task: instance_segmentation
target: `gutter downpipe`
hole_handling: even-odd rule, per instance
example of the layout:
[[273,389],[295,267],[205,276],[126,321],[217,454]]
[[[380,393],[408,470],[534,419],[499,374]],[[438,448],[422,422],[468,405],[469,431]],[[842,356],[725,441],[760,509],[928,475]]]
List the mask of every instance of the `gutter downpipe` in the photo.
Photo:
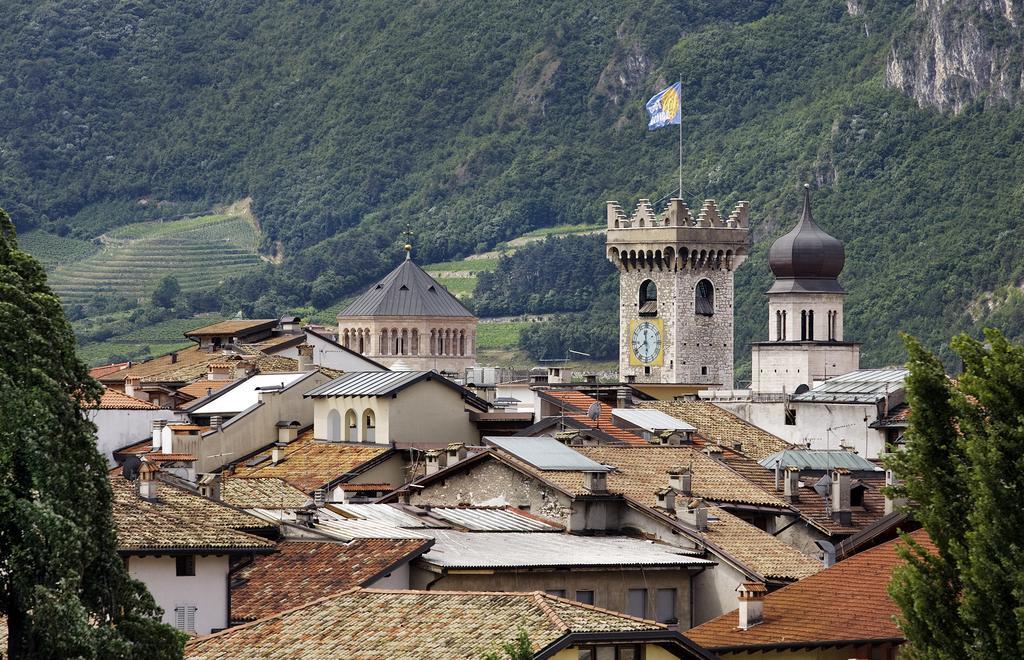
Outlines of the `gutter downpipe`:
[[443,568],[442,567],[440,575],[425,585],[424,590],[426,591],[430,591],[431,587],[439,581],[447,576],[447,569]]

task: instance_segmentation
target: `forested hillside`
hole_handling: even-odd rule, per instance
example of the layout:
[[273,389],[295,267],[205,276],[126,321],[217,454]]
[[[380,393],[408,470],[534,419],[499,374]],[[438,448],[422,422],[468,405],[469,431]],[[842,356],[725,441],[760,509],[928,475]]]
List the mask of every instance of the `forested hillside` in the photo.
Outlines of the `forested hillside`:
[[[662,198],[675,186],[675,131],[646,132],[643,101],[677,76],[684,83],[684,194],[691,206],[710,196],[727,205],[750,199],[756,244],[751,259],[737,272],[737,352],[745,359],[749,340],[762,338],[769,275],[763,258],[768,242],[795,220],[800,182],[813,183],[818,222],[847,244],[848,336],[865,341],[864,362],[874,365],[903,360],[896,330],[905,329],[936,347],[953,332],[994,321],[1018,337],[1024,331],[1022,193],[1024,111],[986,96],[986,85],[964,86],[954,109],[921,107],[906,93],[917,68],[889,66],[892,53],[924,53],[926,27],[911,0],[596,0],[592,2],[372,2],[135,0],[121,3],[13,0],[0,5],[6,37],[1,41],[0,200],[20,228],[87,241],[121,224],[198,212],[249,197],[262,234],[261,253],[279,263],[222,284],[213,292],[224,312],[266,313],[348,297],[392,266],[409,229],[421,264],[459,258],[545,225],[601,223],[604,199]],[[999,32],[999,52],[1013,54],[1016,35]],[[992,11],[957,0],[968,19]],[[579,297],[562,296],[572,304],[553,311],[579,311]],[[587,293],[611,294],[596,281]],[[1005,55],[1005,67],[1020,67],[1019,59]],[[578,262],[550,268],[598,268]]]

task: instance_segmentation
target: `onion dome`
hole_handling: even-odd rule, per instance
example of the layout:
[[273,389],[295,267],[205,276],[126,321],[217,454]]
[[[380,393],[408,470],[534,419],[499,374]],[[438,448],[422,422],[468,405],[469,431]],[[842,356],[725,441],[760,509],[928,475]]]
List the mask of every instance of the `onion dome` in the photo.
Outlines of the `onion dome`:
[[769,293],[811,292],[830,292],[839,293],[843,291],[837,279],[844,266],[845,254],[842,242],[823,231],[815,222],[811,214],[810,185],[804,185],[804,204],[801,219],[795,228],[775,241],[769,251],[769,265],[776,279]]

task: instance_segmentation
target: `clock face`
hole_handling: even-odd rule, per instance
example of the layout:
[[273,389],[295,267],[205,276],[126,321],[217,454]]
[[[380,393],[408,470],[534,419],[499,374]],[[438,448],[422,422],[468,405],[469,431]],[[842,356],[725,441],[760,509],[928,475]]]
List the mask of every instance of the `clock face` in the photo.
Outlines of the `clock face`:
[[661,338],[659,330],[653,323],[645,321],[636,325],[632,334],[631,345],[633,353],[637,360],[643,363],[650,363],[655,361],[660,354],[661,346]]

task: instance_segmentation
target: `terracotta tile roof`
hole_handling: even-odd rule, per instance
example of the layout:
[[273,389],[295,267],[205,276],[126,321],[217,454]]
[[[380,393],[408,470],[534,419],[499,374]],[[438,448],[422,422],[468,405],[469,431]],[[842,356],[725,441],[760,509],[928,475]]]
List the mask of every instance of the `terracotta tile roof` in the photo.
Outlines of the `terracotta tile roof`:
[[[387,445],[366,445],[342,443],[330,443],[314,440],[312,429],[308,429],[285,447],[283,460],[274,466],[269,459],[271,452],[270,448],[235,466],[234,477],[278,477],[306,493],[310,493],[367,462],[392,450]],[[268,459],[256,464],[257,459],[264,457]]]
[[861,475],[852,480],[853,487],[863,483],[866,487],[863,496],[863,506],[851,506],[851,524],[847,526],[840,525],[828,516],[828,498],[819,494],[813,489],[813,485],[822,475],[801,474],[801,480],[805,485],[800,490],[800,500],[792,505],[808,522],[831,535],[850,535],[875,523],[884,516],[885,498],[881,491],[885,484],[884,472],[880,472],[871,476]]
[[337,543],[310,541],[288,541],[280,543],[275,554],[257,558],[253,563],[239,572],[231,588],[232,610],[231,614],[234,621],[250,621],[273,615],[321,597],[365,585],[402,560],[429,548],[431,541],[424,539],[358,539],[348,543]]
[[138,484],[117,475],[110,478],[115,503],[131,506],[145,504],[169,515],[192,521],[202,521],[206,524],[224,529],[246,531],[266,529],[270,525],[261,519],[244,512],[214,501],[164,480],[158,484],[158,501],[152,504],[138,495]]
[[889,411],[889,413],[869,425],[873,428],[878,428],[893,427],[902,428],[908,425],[911,411],[909,405],[905,403],[901,403]]
[[822,570],[823,564],[819,561],[809,557],[770,534],[717,507],[709,507],[709,514],[718,520],[709,520],[707,531],[700,534],[707,540],[767,578],[793,581],[803,579]]
[[347,658],[378,660],[477,658],[516,638],[520,629],[526,631],[536,651],[572,632],[595,632],[668,631],[659,624],[538,593],[517,593],[397,591],[393,592],[358,589],[316,601],[269,618],[189,641],[184,656],[192,660],[206,659],[303,657],[308,659]]
[[122,363],[115,363],[94,367],[89,370],[89,375],[95,379],[99,379],[104,376],[126,368],[129,366],[130,362],[124,362]]
[[172,462],[176,461],[193,462],[197,460],[197,458],[194,454],[186,453],[149,453],[147,456],[147,460],[158,463],[163,462]]
[[305,341],[305,334],[279,334],[249,345],[265,353],[274,353],[287,348],[291,346],[300,344]]
[[245,478],[232,476],[222,478],[221,489],[221,499],[226,503],[242,508],[287,509],[303,507],[310,502],[309,496],[305,493],[277,477],[257,477]]
[[215,392],[225,386],[234,383],[230,380],[218,381],[213,381],[204,378],[178,389],[178,392],[191,397],[200,398],[205,396],[210,393]]
[[140,499],[132,504],[116,500],[113,506],[113,516],[117,531],[118,551],[125,554],[145,552],[187,550],[235,551],[272,550],[275,544],[258,536],[215,525],[200,519],[194,519]]
[[[745,630],[737,629],[738,616],[735,610],[690,630],[685,634],[709,650],[720,653],[728,649],[756,651],[758,646],[780,644],[803,648],[836,644],[848,640],[891,640],[904,638],[893,618],[899,610],[887,593],[887,586],[893,569],[903,562],[895,550],[902,540],[894,540],[856,555],[812,576],[767,595],[764,606],[764,622]],[[912,538],[929,549],[933,547],[922,529],[911,534]]]
[[780,451],[795,448],[790,443],[743,420],[734,414],[706,401],[644,401],[638,407],[659,410],[696,427],[699,434],[709,439],[730,447],[737,442],[742,443],[742,452],[756,460],[760,460]]
[[345,483],[340,485],[341,490],[347,492],[376,491],[391,490],[393,485],[385,483],[363,483],[359,484],[353,483]]
[[200,336],[235,336],[241,333],[250,333],[256,331],[260,331],[274,327],[277,323],[277,319],[239,319],[224,321],[194,329],[183,334],[187,337]]
[[[647,444],[642,437],[631,432],[621,429],[614,425],[612,417],[612,407],[600,402],[596,399],[580,392],[571,390],[553,390],[541,390],[541,396],[547,398],[557,405],[562,406],[566,416],[588,428],[594,428],[626,444],[641,446]],[[600,416],[596,423],[585,414],[593,403],[600,403]]]
[[205,364],[220,355],[200,350],[198,346],[192,346],[176,352],[177,359],[173,364],[171,354],[164,355],[133,365],[126,369],[112,372],[100,377],[100,381],[106,383],[116,383],[123,382],[127,377],[136,376],[147,379],[168,370],[176,370],[185,365],[200,362]]
[[[624,494],[652,507],[656,502],[655,492],[668,486],[668,469],[676,467],[692,467],[692,490],[695,496],[716,502],[773,506],[783,508],[787,506],[778,496],[749,481],[723,463],[717,461],[690,447],[678,447],[645,445],[641,447],[626,447],[605,445],[573,447],[575,451],[602,464],[616,467],[608,474],[607,483],[610,492]],[[583,473],[575,471],[541,471],[526,465],[530,471],[538,473],[545,479],[575,494],[588,492],[583,487]]]
[[129,396],[121,392],[104,386],[104,391],[98,404],[92,409],[109,410],[160,410],[159,406],[149,402]]

